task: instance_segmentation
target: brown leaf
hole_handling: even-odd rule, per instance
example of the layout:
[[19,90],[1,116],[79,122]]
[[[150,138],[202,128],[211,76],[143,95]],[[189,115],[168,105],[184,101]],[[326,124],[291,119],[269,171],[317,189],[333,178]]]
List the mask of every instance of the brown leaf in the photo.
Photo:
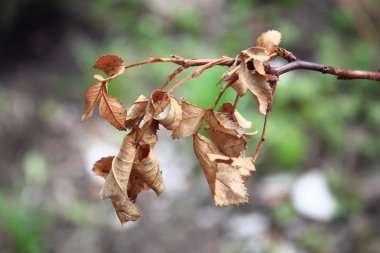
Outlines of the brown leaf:
[[[156,143],[158,139],[157,134],[157,130],[159,129],[159,125],[158,121],[153,119],[150,125],[143,134],[142,141],[143,144],[147,144],[151,146],[152,149]],[[138,137],[141,133],[141,129],[138,129],[137,131],[138,133]]]
[[267,75],[266,74],[265,70],[264,63],[263,61],[253,60],[254,67],[257,73],[263,76]]
[[239,79],[237,80],[231,84],[231,86],[237,93],[240,97],[244,96],[247,92],[248,89],[247,88]]
[[202,168],[209,186],[211,192],[214,197],[215,191],[215,184],[217,168],[217,164],[216,162],[212,162],[207,155],[208,154],[221,154],[219,150],[215,144],[210,140],[205,137],[198,134],[196,134],[193,138],[194,151],[197,158]]
[[207,111],[206,109],[203,119],[205,120],[209,127],[217,131],[227,134],[237,136],[242,136],[244,133],[244,129],[242,128],[236,123],[231,120],[228,114],[229,113],[217,112],[212,111],[214,110],[209,109]]
[[92,170],[95,175],[102,177],[105,179],[106,179],[112,167],[112,162],[114,158],[114,156],[107,156],[109,157],[104,157],[95,162],[95,163],[93,166]]
[[235,109],[232,103],[226,102],[220,107],[219,111],[222,112],[230,114],[232,116],[231,120],[235,122],[242,128],[247,129],[252,127],[252,122],[251,122],[247,120],[240,114],[236,108]]
[[270,30],[260,35],[257,39],[255,45],[257,47],[262,47],[266,49],[269,53],[270,54],[272,54],[279,45],[281,41],[281,33],[277,31],[273,30]]
[[135,171],[137,170],[132,169],[132,171],[130,175],[130,180],[128,186],[128,194],[129,198],[133,201],[135,201],[139,193],[142,191],[150,189],[150,188],[142,176],[142,175],[137,172]]
[[217,163],[217,169],[215,185],[215,190],[214,201],[217,206],[228,206],[235,205],[248,202],[248,193],[243,180],[240,174],[239,170],[230,165],[223,163]]
[[246,181],[249,179],[250,173],[251,171],[255,171],[256,169],[251,159],[252,158],[240,158],[242,157],[237,158],[214,154],[209,154],[208,156],[211,161],[214,161],[220,163],[225,163],[235,167],[237,169],[238,169],[243,180]]
[[137,122],[139,122],[144,116],[146,112],[147,104],[148,106],[149,101],[144,95],[140,95],[138,98],[130,108],[127,113],[126,117],[126,121],[125,125],[128,129],[129,128],[134,124]]
[[118,56],[114,55],[105,55],[98,58],[95,63],[92,67],[93,69],[100,70],[104,72],[109,76],[114,76],[112,75],[120,74],[124,71],[124,67],[122,58]]
[[123,104],[115,97],[107,93],[106,87],[104,85],[102,94],[100,98],[99,107],[99,112],[100,116],[101,116],[107,120],[115,127],[120,130],[126,130],[125,124],[126,114],[127,116],[127,111]]
[[105,85],[104,83],[100,82],[93,85],[89,88],[87,90],[85,93],[84,97],[85,99],[85,112],[82,116],[80,121],[84,121],[88,119],[92,116],[95,105],[98,104],[101,96],[102,90],[102,86]]
[[272,93],[271,89],[267,83],[265,77],[262,76],[256,73],[257,74],[252,74],[248,68],[247,69],[247,65],[242,63],[240,66],[239,73],[239,77],[242,82],[250,91],[253,95],[258,106],[259,112],[263,114],[264,115],[266,115],[268,106],[271,102],[272,97]]
[[148,108],[153,117],[155,117],[164,111],[166,107],[170,104],[170,100],[168,95],[167,92],[165,92],[160,90],[156,90],[154,91],[153,91],[149,105],[149,108]]
[[242,51],[241,53],[245,55],[250,59],[253,59],[262,62],[269,60],[270,58],[268,51],[263,47],[252,47]]
[[133,168],[133,170],[140,174],[143,179],[155,192],[158,196],[164,191],[164,187],[163,178],[159,166],[158,160],[156,156],[151,149],[150,145],[141,145],[138,149],[136,159]]
[[159,114],[157,117],[155,117],[159,122],[161,124],[166,128],[169,130],[172,130],[176,128],[180,125],[182,118],[182,111],[181,107],[178,102],[176,98],[171,96],[169,97],[170,103],[170,108],[168,113],[165,118],[159,118]]
[[216,130],[214,128],[206,127],[205,130],[210,136],[214,143],[216,144],[220,151],[221,151],[226,155],[232,157],[239,157],[244,155],[247,149],[247,143],[244,139],[243,137],[234,135],[227,134]]
[[173,130],[172,134],[172,138],[176,139],[180,138],[184,138],[195,134],[198,130],[201,124],[201,120],[204,114],[204,109],[188,102],[184,99],[182,99],[181,107],[182,109],[182,119],[180,122],[179,126]]
[[136,204],[129,200],[122,191],[115,177],[113,170],[111,170],[107,177],[104,185],[100,192],[100,197],[103,199],[111,199],[113,205],[119,219],[122,224],[126,223],[128,221],[134,221],[138,219],[141,215],[141,213]]
[[129,134],[125,136],[125,137],[118,153],[113,160],[112,165],[112,170],[116,181],[118,186],[121,190],[124,195],[128,198],[127,188],[130,175],[136,154],[136,148],[134,142],[134,138],[135,138],[134,134]]

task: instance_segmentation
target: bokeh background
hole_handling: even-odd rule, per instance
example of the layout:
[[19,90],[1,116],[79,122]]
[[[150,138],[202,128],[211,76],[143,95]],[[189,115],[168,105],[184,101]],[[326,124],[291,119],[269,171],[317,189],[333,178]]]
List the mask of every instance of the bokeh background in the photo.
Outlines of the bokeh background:
[[[206,181],[192,151],[191,139],[172,141],[167,131],[161,129],[159,143],[156,147],[166,185],[166,192],[157,199],[152,191],[143,193],[137,201],[144,215],[138,222],[120,225],[109,201],[102,201],[97,197],[103,181],[91,174],[92,164],[101,157],[116,153],[124,135],[95,114],[88,122],[80,123],[79,119],[84,110],[83,93],[93,83],[91,66],[98,56],[110,53],[122,56],[127,64],[144,58],[148,55],[166,57],[175,54],[190,58],[214,58],[224,55],[235,56],[243,49],[250,47],[258,35],[269,29],[279,30],[283,35],[282,45],[301,59],[347,68],[377,70],[380,66],[380,2],[376,0],[305,0],[264,1],[260,0],[202,0],[181,1],[159,0],[82,0],[6,0],[0,2],[0,247],[1,252],[45,253],[100,252],[182,253],[199,252],[257,252],[284,253],[307,252],[380,252],[380,87],[377,82],[356,80],[340,81],[331,76],[302,71],[292,72],[281,77],[273,110],[269,118],[267,140],[257,164],[257,170],[248,182],[250,204],[227,208],[215,208]],[[140,93],[148,96],[153,88],[160,86],[176,66],[162,63],[129,70],[110,84],[110,91],[129,107]],[[199,79],[186,83],[176,94],[205,107],[212,105],[219,88],[215,84],[226,68],[218,67],[207,71]],[[248,96],[240,103],[239,111],[254,124],[253,130],[261,130],[263,119],[258,113],[252,98]],[[233,100],[233,91],[224,96],[224,101]],[[252,153],[258,142],[257,137],[249,148]]]

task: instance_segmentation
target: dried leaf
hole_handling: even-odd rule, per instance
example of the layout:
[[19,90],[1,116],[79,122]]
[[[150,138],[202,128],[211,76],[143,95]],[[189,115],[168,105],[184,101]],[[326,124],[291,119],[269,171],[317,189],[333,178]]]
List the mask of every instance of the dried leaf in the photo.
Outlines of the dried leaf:
[[93,166],[92,170],[95,175],[102,177],[105,179],[106,179],[112,167],[112,162],[114,158],[114,156],[107,156],[109,157],[104,157],[95,162],[95,163]]
[[219,112],[214,112],[213,110],[209,109],[205,111],[204,119],[210,128],[212,128],[216,131],[218,131],[227,134],[237,136],[242,136],[244,133],[244,129],[242,128],[236,123],[232,121],[227,113]]
[[87,90],[85,93],[84,97],[85,99],[85,112],[82,116],[80,121],[84,121],[88,119],[92,116],[95,105],[98,104],[101,96],[102,90],[103,83],[100,82],[93,85],[89,88]]
[[265,78],[258,74],[252,74],[247,67],[246,64],[240,64],[239,75],[239,77],[242,82],[250,91],[253,95],[258,106],[259,110],[261,114],[266,115],[268,106],[271,102],[272,97],[272,93],[271,89],[267,83]]
[[115,97],[107,93],[106,89],[107,88],[103,87],[103,91],[100,99],[99,106],[99,112],[100,116],[101,116],[107,120],[115,127],[120,130],[126,130],[125,124],[126,114],[127,116],[127,111],[123,104]]
[[236,108],[235,109],[232,103],[226,102],[220,107],[219,111],[222,112],[230,114],[232,116],[231,120],[235,122],[242,128],[247,129],[252,127],[252,122],[251,122],[247,120],[240,114]]
[[137,172],[135,171],[137,170],[132,169],[132,171],[130,175],[130,180],[128,186],[128,194],[129,198],[133,201],[135,201],[139,193],[142,191],[150,189],[150,188],[142,176],[142,175]]
[[111,170],[107,177],[104,185],[100,192],[100,197],[103,199],[111,199],[113,205],[119,219],[122,224],[126,223],[128,221],[133,221],[138,219],[142,215],[136,204],[129,200],[122,191],[115,177],[113,170]]
[[279,45],[281,41],[281,33],[277,31],[273,30],[270,30],[262,34],[257,38],[255,46],[258,47],[262,47],[266,49],[269,53],[270,54],[272,54]]
[[116,74],[121,74],[124,70],[123,60],[119,56],[113,55],[105,55],[98,58],[95,63],[92,67],[93,69],[100,70],[104,72],[109,76],[118,75]]
[[159,168],[158,160],[156,156],[151,149],[150,145],[143,145],[139,146],[135,162],[133,169],[134,170],[141,175],[144,180],[155,192],[158,196],[164,191],[164,187],[163,178]]
[[248,202],[248,193],[243,180],[238,169],[235,168],[230,165],[223,163],[217,163],[217,169],[215,185],[215,190],[214,201],[217,206],[226,206],[235,205]]
[[166,128],[169,130],[172,130],[176,128],[180,125],[182,118],[182,111],[181,107],[178,102],[176,98],[171,96],[169,97],[170,103],[170,108],[168,113],[166,117],[162,119],[161,119],[157,117],[154,119],[157,119],[159,122],[161,124]]
[[127,188],[130,175],[136,154],[136,148],[134,142],[134,138],[135,138],[134,134],[129,134],[125,136],[125,137],[118,153],[113,160],[112,165],[112,170],[116,181],[118,186],[127,198],[128,198]]
[[242,51],[241,53],[247,56],[248,58],[256,60],[262,62],[269,60],[270,58],[268,51],[263,47],[252,47]]
[[255,60],[253,60],[254,67],[257,73],[258,73],[263,76],[267,75],[266,74],[265,70],[264,63],[263,61]]
[[[158,121],[153,119],[150,125],[145,131],[142,138],[142,143],[147,144],[151,146],[152,149],[156,143],[158,139],[157,134],[157,130],[159,129],[159,125]],[[141,133],[141,129],[138,129],[138,137]]]
[[209,154],[208,156],[211,161],[214,161],[220,163],[225,163],[230,165],[233,166],[238,169],[243,180],[246,181],[249,179],[250,173],[251,171],[255,171],[256,169],[251,159],[252,158],[240,158],[242,157],[237,158],[214,154]]
[[216,145],[210,140],[198,134],[196,134],[193,138],[194,151],[197,158],[202,168],[209,186],[211,192],[214,197],[215,193],[215,184],[217,168],[217,164],[216,162],[212,162],[207,155],[208,154],[221,154]]
[[180,138],[184,138],[195,134],[198,130],[201,124],[201,120],[204,114],[204,109],[188,102],[184,99],[182,99],[181,107],[182,109],[182,119],[180,122],[179,126],[173,130],[172,134],[172,138],[176,139]]
[[241,98],[243,96],[246,95],[248,89],[247,89],[246,85],[244,85],[239,79],[237,80],[230,85],[237,93]]
[[205,130],[210,136],[214,143],[216,144],[220,151],[221,151],[226,155],[232,157],[240,157],[244,155],[247,149],[247,143],[244,139],[243,137],[234,135],[227,134],[216,130],[214,128],[206,127]]
[[144,95],[140,95],[138,98],[130,108],[127,113],[126,118],[125,126],[128,128],[129,128],[134,124],[137,122],[139,122],[144,116],[146,112],[146,109],[148,105],[149,101]]

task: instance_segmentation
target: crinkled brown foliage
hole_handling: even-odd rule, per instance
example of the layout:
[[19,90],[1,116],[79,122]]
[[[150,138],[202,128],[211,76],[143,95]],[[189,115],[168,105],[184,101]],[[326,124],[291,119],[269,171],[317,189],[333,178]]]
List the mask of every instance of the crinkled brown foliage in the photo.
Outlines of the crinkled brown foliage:
[[[246,157],[247,151],[247,137],[253,136],[245,131],[251,127],[252,123],[244,118],[237,110],[238,98],[250,92],[257,103],[259,112],[266,115],[271,105],[273,93],[270,82],[277,81],[277,77],[269,75],[265,72],[265,64],[276,57],[276,50],[281,38],[280,32],[268,31],[260,36],[257,40],[255,46],[242,51],[232,63],[226,57],[210,60],[194,59],[192,64],[181,57],[160,58],[150,57],[148,60],[125,66],[121,58],[114,55],[105,55],[98,58],[93,66],[94,69],[102,71],[109,77],[105,78],[98,74],[93,75],[97,83],[91,86],[85,93],[85,112],[80,120],[84,121],[90,118],[96,105],[100,108],[98,113],[117,129],[128,131],[117,155],[102,158],[93,165],[93,173],[104,178],[105,182],[100,194],[101,199],[110,199],[121,223],[136,220],[142,215],[135,201],[142,191],[151,189],[159,196],[164,190],[163,176],[159,166],[158,159],[154,152],[154,147],[158,139],[156,133],[160,125],[172,131],[172,139],[183,138],[193,136],[194,152],[203,170],[216,206],[229,206],[248,202],[248,193],[244,184],[255,169],[253,161],[250,157]],[[128,68],[154,62],[172,62],[181,66],[169,75],[161,89],[154,90],[148,98],[141,94],[128,110],[117,98],[108,93],[107,84]],[[212,108],[202,108],[183,99],[179,102],[171,93],[190,78],[196,78],[206,70],[217,65],[230,66],[220,79],[224,84],[219,97]],[[215,112],[215,106],[224,92],[229,86],[237,92],[237,100],[233,103],[225,103]],[[194,72],[180,80],[167,91],[162,90],[185,69],[192,66],[200,66]],[[198,134],[204,122],[209,138]]]

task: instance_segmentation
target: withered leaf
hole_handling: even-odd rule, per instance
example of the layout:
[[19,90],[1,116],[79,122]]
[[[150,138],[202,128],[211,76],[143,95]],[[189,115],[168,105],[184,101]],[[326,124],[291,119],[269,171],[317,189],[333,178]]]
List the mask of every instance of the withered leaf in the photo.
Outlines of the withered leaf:
[[242,136],[244,133],[244,129],[240,127],[237,123],[232,121],[229,116],[228,113],[218,112],[214,112],[213,110],[209,109],[207,111],[206,109],[203,119],[205,120],[209,127],[217,131],[231,135],[238,136]]
[[[157,130],[159,129],[159,125],[158,121],[153,119],[151,123],[147,129],[145,131],[142,138],[142,143],[147,144],[151,146],[152,149],[156,143],[158,139],[157,134]],[[140,135],[142,130],[141,129],[137,129],[138,136]]]
[[253,60],[254,67],[257,73],[263,76],[267,75],[266,74],[264,66],[264,62],[262,61],[257,60]]
[[235,205],[248,202],[248,193],[243,180],[240,174],[239,170],[230,165],[223,163],[217,163],[217,170],[215,184],[215,190],[214,201],[217,206],[226,206]]
[[99,107],[99,114],[109,122],[115,127],[120,130],[124,130],[126,129],[125,125],[125,121],[127,113],[127,111],[123,104],[115,97],[107,93],[106,89],[107,88],[103,87],[103,91],[100,98]]
[[216,144],[220,151],[221,151],[226,155],[232,157],[239,157],[244,155],[247,149],[247,143],[244,139],[243,137],[234,135],[227,134],[216,130],[214,128],[206,127],[205,130],[210,136],[214,143]]
[[170,104],[170,100],[168,95],[167,92],[165,92],[160,90],[156,90],[152,92],[151,99],[149,104],[149,108],[148,108],[152,116],[155,117],[157,116],[164,111],[166,107]]
[[142,176],[142,175],[137,172],[135,171],[137,170],[132,169],[132,171],[130,175],[130,180],[128,186],[128,194],[129,198],[133,201],[135,201],[139,193],[142,191],[150,189],[150,188]]
[[125,137],[118,153],[113,160],[112,165],[112,169],[117,185],[121,190],[124,195],[128,198],[127,188],[130,175],[136,154],[136,147],[134,143],[134,138],[135,138],[134,134],[129,134],[125,136]]
[[93,69],[100,70],[104,72],[109,76],[112,76],[117,74],[121,74],[124,70],[123,61],[121,57],[114,55],[103,55],[97,59],[95,63],[92,67]]
[[195,134],[198,130],[201,124],[201,120],[204,114],[204,109],[188,102],[184,99],[182,99],[181,107],[182,109],[182,119],[180,122],[179,126],[173,130],[172,134],[172,138],[176,139],[180,138],[184,138]]
[[264,47],[260,47],[256,46],[258,47],[252,47],[242,51],[241,53],[247,56],[248,58],[263,62],[269,60],[270,58],[268,51]]
[[140,95],[134,103],[130,108],[127,113],[126,118],[125,125],[128,129],[129,128],[134,124],[137,122],[139,122],[144,116],[146,112],[147,104],[148,106],[149,101],[144,95]]
[[236,108],[235,109],[232,103],[226,102],[220,107],[219,111],[222,112],[230,114],[232,118],[230,119],[232,120],[238,124],[241,128],[247,129],[252,127],[252,122],[251,122],[247,120],[240,114]]
[[151,146],[146,144],[147,145],[141,145],[138,149],[136,159],[133,168],[137,173],[139,173],[144,180],[155,192],[159,196],[164,190],[164,184],[162,175],[160,171],[159,166],[158,160],[156,156],[151,149]]
[[239,158],[223,156],[224,155],[210,154],[208,156],[211,161],[214,161],[220,163],[225,163],[230,165],[233,166],[239,170],[241,176],[244,181],[248,180],[250,175],[250,172],[257,170],[256,169],[251,159],[252,158],[245,158],[239,157]]
[[157,119],[159,122],[161,124],[166,128],[169,130],[172,130],[176,128],[180,125],[182,118],[182,110],[180,105],[175,97],[170,96],[169,98],[170,102],[170,108],[168,113],[166,117],[162,119],[161,119],[157,117],[154,119]]
[[89,88],[87,90],[85,93],[84,97],[85,99],[85,111],[83,115],[81,117],[81,121],[84,121],[88,119],[92,116],[95,105],[98,104],[101,96],[102,90],[102,86],[105,85],[104,83],[100,82],[93,85]]
[[245,95],[246,95],[248,89],[247,89],[246,85],[245,85],[241,82],[242,81],[238,79],[232,83],[231,86],[237,93],[240,97],[241,97]]
[[276,47],[278,47],[281,41],[281,33],[277,31],[273,30],[269,30],[269,31],[262,33],[257,39],[255,45],[257,47],[261,47],[265,48],[271,55],[274,52]]
[[245,64],[241,63],[240,66],[239,73],[239,77],[242,82],[250,91],[253,95],[258,106],[259,112],[263,114],[264,115],[266,115],[268,106],[271,102],[272,97],[272,93],[271,89],[267,83],[265,77],[262,76],[256,73],[257,74],[252,74]]
[[202,168],[209,186],[211,192],[214,197],[215,193],[215,184],[217,168],[217,163],[210,160],[207,154],[221,154],[216,145],[210,140],[205,137],[198,134],[196,134],[193,138],[194,152]]
[[104,157],[95,162],[95,163],[93,166],[92,170],[95,175],[102,177],[105,179],[106,179],[112,167],[112,162],[114,158],[114,156],[107,156],[109,157]]
[[116,179],[112,168],[107,177],[104,185],[100,192],[100,197],[103,199],[111,199],[113,205],[119,219],[122,224],[126,223],[128,221],[134,221],[138,219],[141,215],[141,213],[136,204],[126,197],[119,185]]

